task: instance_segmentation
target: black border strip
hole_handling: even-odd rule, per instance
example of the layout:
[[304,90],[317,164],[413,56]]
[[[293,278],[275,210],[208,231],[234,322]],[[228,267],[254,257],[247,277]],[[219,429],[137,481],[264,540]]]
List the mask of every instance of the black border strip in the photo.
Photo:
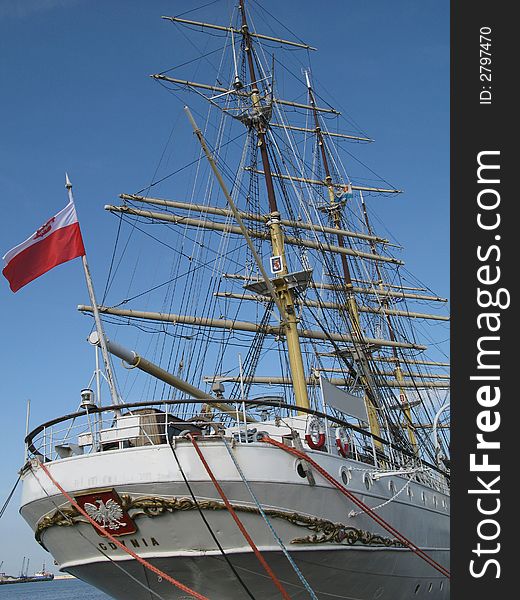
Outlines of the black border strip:
[[[518,152],[509,150],[515,142],[518,118],[512,108],[516,95],[511,84],[516,77],[514,57],[519,55],[514,32],[515,23],[509,3],[453,0],[451,7],[451,212],[452,376],[451,408],[452,426],[452,550],[451,569],[453,577],[451,599],[502,600],[518,594],[512,565],[516,552],[513,542],[520,528],[517,514],[513,514],[517,495],[512,488],[517,479],[516,438],[520,436],[515,406],[518,402],[518,382],[513,383],[513,375],[519,368],[516,358],[518,345],[513,338],[519,329],[515,315],[513,279],[517,275],[515,237],[520,238],[519,219],[515,219],[516,195],[511,191],[513,175],[520,168],[512,163]],[[500,442],[500,450],[477,450],[478,416],[484,409],[477,400],[478,390],[487,382],[471,380],[474,375],[489,375],[492,371],[478,368],[478,339],[486,335],[495,335],[500,338],[489,343],[501,352],[492,359],[499,364],[500,381],[491,383],[500,387],[500,403],[489,409],[491,422],[500,417],[500,425],[496,431],[484,434],[486,439]],[[496,210],[483,213],[489,223],[500,213],[500,226],[488,231],[478,226],[478,195],[484,186],[495,189],[501,198]],[[500,183],[479,184],[477,172],[479,152],[500,151],[483,160],[500,165]],[[478,306],[478,287],[496,294],[500,287],[511,292],[511,305],[507,308]],[[491,65],[481,64],[480,41],[481,28],[490,28]],[[473,452],[481,464],[487,451],[489,462],[500,467],[500,472],[471,472],[470,457]],[[493,285],[482,285],[478,280],[478,269],[487,264],[493,277],[500,268],[500,281]],[[478,315],[492,312],[498,313],[499,330],[492,334]],[[483,257],[494,243],[500,250],[491,251],[487,260],[478,259],[477,251]],[[486,494],[478,479],[479,475],[493,491]],[[495,515],[484,515],[482,510],[491,511],[499,507]],[[491,486],[491,480],[500,475],[500,480]],[[482,524],[485,519],[495,520],[498,526],[490,522]],[[471,495],[468,490],[481,490]],[[493,179],[489,170],[487,179]]]

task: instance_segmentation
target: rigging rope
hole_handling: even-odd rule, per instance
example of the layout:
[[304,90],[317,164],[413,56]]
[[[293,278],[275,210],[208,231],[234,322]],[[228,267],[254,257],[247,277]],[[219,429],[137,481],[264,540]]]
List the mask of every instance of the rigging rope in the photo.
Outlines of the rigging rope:
[[39,466],[54,485],[78,512],[91,523],[91,524],[102,536],[107,538],[122,550],[131,556],[146,568],[183,591],[191,595],[198,600],[210,600],[207,597],[191,589],[159,569],[138,555],[119,541],[94,520],[65,490],[56,480],[51,474],[47,467],[43,463],[39,463]]
[[21,479],[21,475],[19,475],[12,489],[2,507],[0,510],[0,518],[2,517],[10,502]]
[[[106,552],[85,535],[79,528],[75,528],[75,531],[89,544],[94,548],[94,550],[102,555],[118,569],[126,575],[129,578],[152,595],[160,600],[166,600],[146,584],[141,581],[123,567]],[[34,476],[39,486],[42,491],[53,505],[59,514],[66,519],[69,518],[52,498],[49,493],[44,487],[38,477]]]
[[172,438],[169,438],[169,444],[180,472],[195,505],[202,519],[215,543],[234,574],[248,595],[253,600],[255,600],[255,598],[239,574],[226,553],[206,518],[195,495],[182,467],[172,442]]
[[188,432],[188,437],[192,443],[210,478],[222,499],[226,507],[261,564],[272,580],[280,592],[284,600],[291,600],[289,595],[264,558],[237,515],[220,485],[216,479],[199,446],[194,436]]
[[277,447],[297,457],[306,461],[310,464],[330,483],[380,525],[393,535],[404,545],[447,578],[451,578],[450,571],[437,562],[387,522],[367,505],[359,499],[342,485],[307,454],[277,441],[266,435],[260,441]]
[[[385,501],[376,506],[372,507],[372,510],[377,510],[389,504],[395,500],[406,488],[408,488],[412,480],[413,474],[401,488]],[[351,510],[348,515],[349,517],[353,517],[358,515],[363,514],[363,511],[357,511]],[[416,468],[415,472],[419,471]],[[367,470],[365,473],[369,473]]]
[[[265,330],[269,322],[274,304],[272,300],[267,303],[263,317],[259,322],[259,330],[256,332],[244,361],[245,371],[241,376],[242,381],[238,381],[233,387],[229,395],[229,399],[236,399],[242,396],[242,400],[246,399],[249,395],[254,375],[258,366],[266,336]],[[243,395],[241,392],[242,382],[244,390]]]
[[247,480],[238,462],[233,454],[229,445],[224,436],[222,436],[222,440],[240,476],[266,523],[283,552],[300,580],[313,600],[318,600],[316,595],[303,575],[288,551],[283,542],[276,532],[257,498]]

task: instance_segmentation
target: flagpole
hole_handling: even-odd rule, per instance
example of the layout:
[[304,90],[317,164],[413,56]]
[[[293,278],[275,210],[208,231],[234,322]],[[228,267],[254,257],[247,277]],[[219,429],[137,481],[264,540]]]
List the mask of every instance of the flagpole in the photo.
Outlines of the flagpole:
[[[87,260],[86,254],[82,254],[82,261],[89,295],[93,310],[94,318],[103,360],[105,368],[105,372],[110,391],[113,406],[120,404],[119,398],[116,389],[108,353],[105,336],[94,291],[92,280]],[[69,201],[73,203],[72,185],[66,173],[66,185]]]

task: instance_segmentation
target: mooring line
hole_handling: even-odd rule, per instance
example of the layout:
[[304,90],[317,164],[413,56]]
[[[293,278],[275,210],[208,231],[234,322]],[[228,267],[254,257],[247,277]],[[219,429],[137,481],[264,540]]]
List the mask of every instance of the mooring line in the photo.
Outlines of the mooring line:
[[224,436],[221,437],[227,450],[237,470],[263,518],[293,569],[304,586],[313,600],[318,600],[317,596],[289,553],[283,542],[276,532],[264,510],[248,482],[239,464]]
[[[98,552],[103,556],[125,575],[135,582],[135,583],[160,600],[167,600],[156,592],[146,584],[141,581],[122,566],[101,548],[97,545],[83,533],[82,533],[80,528],[75,528],[75,530],[84,541],[92,546],[96,552]],[[33,471],[33,474],[40,488],[55,508],[65,519],[70,519],[65,514],[62,509],[54,500],[46,489],[45,489],[40,480]],[[40,541],[40,545],[45,548],[42,542]]]
[[247,594],[252,600],[256,600],[254,596],[243,579],[242,578],[229,558],[204,514],[182,467],[179,459],[176,453],[171,439],[169,439],[169,444],[182,477],[195,505],[202,519],[219,550],[237,579],[244,589]]
[[12,489],[2,507],[0,510],[0,518],[2,517],[10,502],[21,479],[21,475],[19,475]]
[[355,504],[380,525],[395,536],[402,544],[408,548],[443,575],[449,579],[451,578],[450,571],[436,561],[387,522],[367,505],[359,499],[342,485],[306,453],[285,445],[273,439],[267,435],[263,436],[260,441],[282,449],[282,450],[308,462],[328,481]]
[[289,595],[264,558],[251,537],[240,520],[219,483],[216,479],[199,446],[194,436],[188,432],[188,437],[191,441],[210,478],[222,499],[226,507],[261,564],[279,590],[285,600],[291,600]]
[[48,469],[43,463],[39,463],[39,466],[55,486],[78,512],[89,521],[94,528],[105,537],[148,569],[183,591],[191,595],[198,600],[209,600],[209,598],[191,589],[167,574],[150,563],[128,548],[97,523],[74,499],[56,480],[52,475]]

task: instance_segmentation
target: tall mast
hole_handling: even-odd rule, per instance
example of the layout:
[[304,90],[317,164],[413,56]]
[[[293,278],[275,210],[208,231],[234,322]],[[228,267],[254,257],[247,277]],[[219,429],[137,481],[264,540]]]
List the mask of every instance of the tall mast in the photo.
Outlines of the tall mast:
[[283,278],[288,272],[284,246],[284,238],[275,193],[269,157],[266,143],[267,121],[264,115],[256,78],[252,45],[252,41],[247,22],[244,0],[241,0],[239,6],[241,12],[242,22],[241,32],[244,38],[245,48],[252,88],[251,95],[254,117],[250,125],[255,128],[262,161],[270,214],[268,224],[271,240],[273,255],[281,257],[282,269],[275,280],[276,290],[285,311],[285,318],[284,327],[287,343],[290,367],[296,405],[305,408],[310,407],[300,342],[297,327],[298,323],[293,293],[287,286]]
[[271,213],[278,213],[278,209],[275,194],[269,158],[266,145],[266,125],[262,115],[262,105],[260,100],[259,91],[257,84],[252,47],[252,39],[249,32],[244,3],[245,0],[241,0],[239,7],[241,11],[242,19],[242,32],[245,42],[245,50],[248,63],[252,89],[251,92],[252,105],[255,112],[261,118],[255,119],[254,125],[257,132],[258,140],[263,166],[268,198],[269,208]]
[[[369,373],[359,313],[349,266],[346,255],[340,254],[347,302],[347,309],[352,326],[352,338],[358,342],[353,345],[359,350],[358,355],[362,364],[360,379],[365,390],[365,403],[371,432],[381,438],[381,431],[377,413],[378,401],[374,394],[373,387],[368,378]],[[313,108],[312,112],[314,117],[316,135],[325,173],[325,182],[327,186],[334,227],[339,230],[342,228],[341,219],[341,204],[337,202],[334,190],[334,183],[331,175],[325,143],[320,124],[314,94],[308,72],[305,72],[310,104]],[[338,246],[344,248],[344,237],[338,234],[337,236]]]

